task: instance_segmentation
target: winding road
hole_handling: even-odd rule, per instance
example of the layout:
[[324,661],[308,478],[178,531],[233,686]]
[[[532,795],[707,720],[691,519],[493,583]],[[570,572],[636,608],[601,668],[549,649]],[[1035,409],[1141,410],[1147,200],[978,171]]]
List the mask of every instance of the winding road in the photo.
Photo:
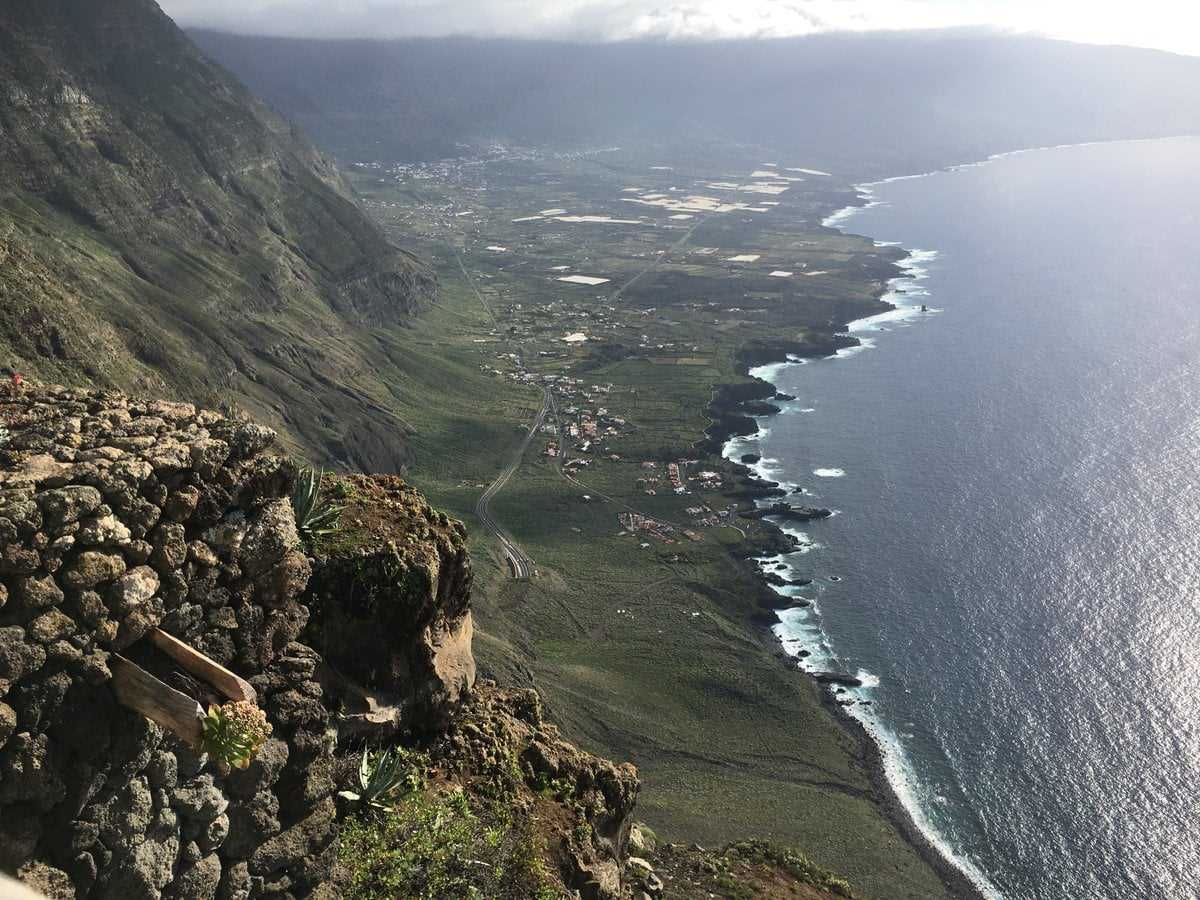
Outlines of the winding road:
[[550,389],[544,389],[543,405],[510,463],[485,490],[476,503],[475,512],[482,525],[499,540],[513,577],[519,579],[528,578],[537,574],[534,562],[492,516],[489,507],[490,501],[507,483],[520,466],[531,442],[544,423],[553,403]]

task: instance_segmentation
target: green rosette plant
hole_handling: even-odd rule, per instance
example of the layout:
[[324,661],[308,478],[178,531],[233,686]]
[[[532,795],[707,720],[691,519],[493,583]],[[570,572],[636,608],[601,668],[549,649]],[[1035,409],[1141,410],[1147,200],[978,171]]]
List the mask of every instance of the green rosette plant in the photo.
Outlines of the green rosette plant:
[[254,704],[247,701],[234,701],[219,705],[210,705],[202,727],[202,746],[204,751],[225,765],[239,769],[247,768],[261,746],[271,734],[272,729],[266,718],[265,713]]
[[345,799],[377,809],[386,809],[400,793],[402,789],[411,792],[420,788],[423,781],[420,771],[413,763],[411,756],[400,748],[388,748],[374,755],[369,749],[364,751],[360,764],[358,791],[342,791],[338,794]]

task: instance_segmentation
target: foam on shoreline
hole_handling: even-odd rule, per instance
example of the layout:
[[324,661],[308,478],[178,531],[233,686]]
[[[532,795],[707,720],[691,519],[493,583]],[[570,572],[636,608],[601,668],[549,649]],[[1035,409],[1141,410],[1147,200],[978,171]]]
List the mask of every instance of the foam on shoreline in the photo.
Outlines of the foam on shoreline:
[[[1000,893],[974,861],[957,850],[926,813],[928,798],[923,797],[921,784],[900,736],[876,714],[876,690],[880,684],[879,676],[859,667],[852,675],[862,683],[860,687],[846,687],[835,696],[851,702],[842,711],[857,723],[878,748],[881,772],[911,823],[930,848],[961,874],[988,900],[1000,900]],[[775,612],[779,622],[771,628],[786,653],[797,660],[798,668],[809,673],[846,670],[822,622],[820,578],[809,585],[772,585],[786,605]],[[940,310],[927,307],[928,292],[920,286],[937,251],[913,249],[898,265],[902,273],[889,281],[883,300],[894,305],[895,309],[848,323],[847,332],[858,338],[857,346],[841,349],[826,359],[846,359],[876,346],[869,334],[908,324]],[[807,533],[783,523],[776,527],[795,538],[799,545],[790,552],[757,560],[761,571],[793,578],[799,571],[790,563],[822,547]],[[755,435],[733,437],[724,445],[723,456],[736,462],[746,453],[760,453],[762,442],[770,432],[765,417],[754,417],[760,428]],[[779,373],[810,361],[789,357],[787,361],[752,368],[748,373],[776,386]],[[764,456],[749,467],[761,480],[776,481],[781,467],[777,458]],[[853,206],[837,211],[822,222],[827,227],[836,227],[860,211],[881,203],[871,199],[865,206]],[[814,477],[840,477],[846,474],[841,468],[813,469]],[[783,404],[784,411],[813,412],[813,407],[794,401]],[[801,485],[781,481],[781,486],[789,490],[802,489]],[[856,188],[870,196],[868,184]],[[805,601],[805,605],[790,605],[796,598]]]

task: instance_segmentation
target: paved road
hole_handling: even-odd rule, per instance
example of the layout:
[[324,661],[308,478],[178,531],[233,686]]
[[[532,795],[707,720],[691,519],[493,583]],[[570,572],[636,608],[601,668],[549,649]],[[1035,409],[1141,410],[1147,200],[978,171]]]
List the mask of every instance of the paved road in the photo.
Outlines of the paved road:
[[519,579],[533,577],[537,572],[533,561],[491,515],[489,504],[491,500],[507,483],[520,466],[531,442],[542,426],[551,408],[552,400],[550,391],[546,388],[542,407],[510,463],[487,488],[476,503],[475,512],[482,525],[499,540],[513,577]]

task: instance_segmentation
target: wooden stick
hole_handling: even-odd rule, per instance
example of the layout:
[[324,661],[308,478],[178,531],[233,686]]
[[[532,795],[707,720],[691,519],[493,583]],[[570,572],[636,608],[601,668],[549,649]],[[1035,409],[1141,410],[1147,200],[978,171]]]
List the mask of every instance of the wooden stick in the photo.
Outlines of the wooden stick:
[[257,703],[256,691],[248,682],[180,640],[156,627],[149,634],[150,641],[187,671],[210,684],[229,700]]
[[170,687],[131,661],[114,653],[110,662],[113,690],[119,702],[152,720],[196,749],[201,748],[205,712],[194,699]]

